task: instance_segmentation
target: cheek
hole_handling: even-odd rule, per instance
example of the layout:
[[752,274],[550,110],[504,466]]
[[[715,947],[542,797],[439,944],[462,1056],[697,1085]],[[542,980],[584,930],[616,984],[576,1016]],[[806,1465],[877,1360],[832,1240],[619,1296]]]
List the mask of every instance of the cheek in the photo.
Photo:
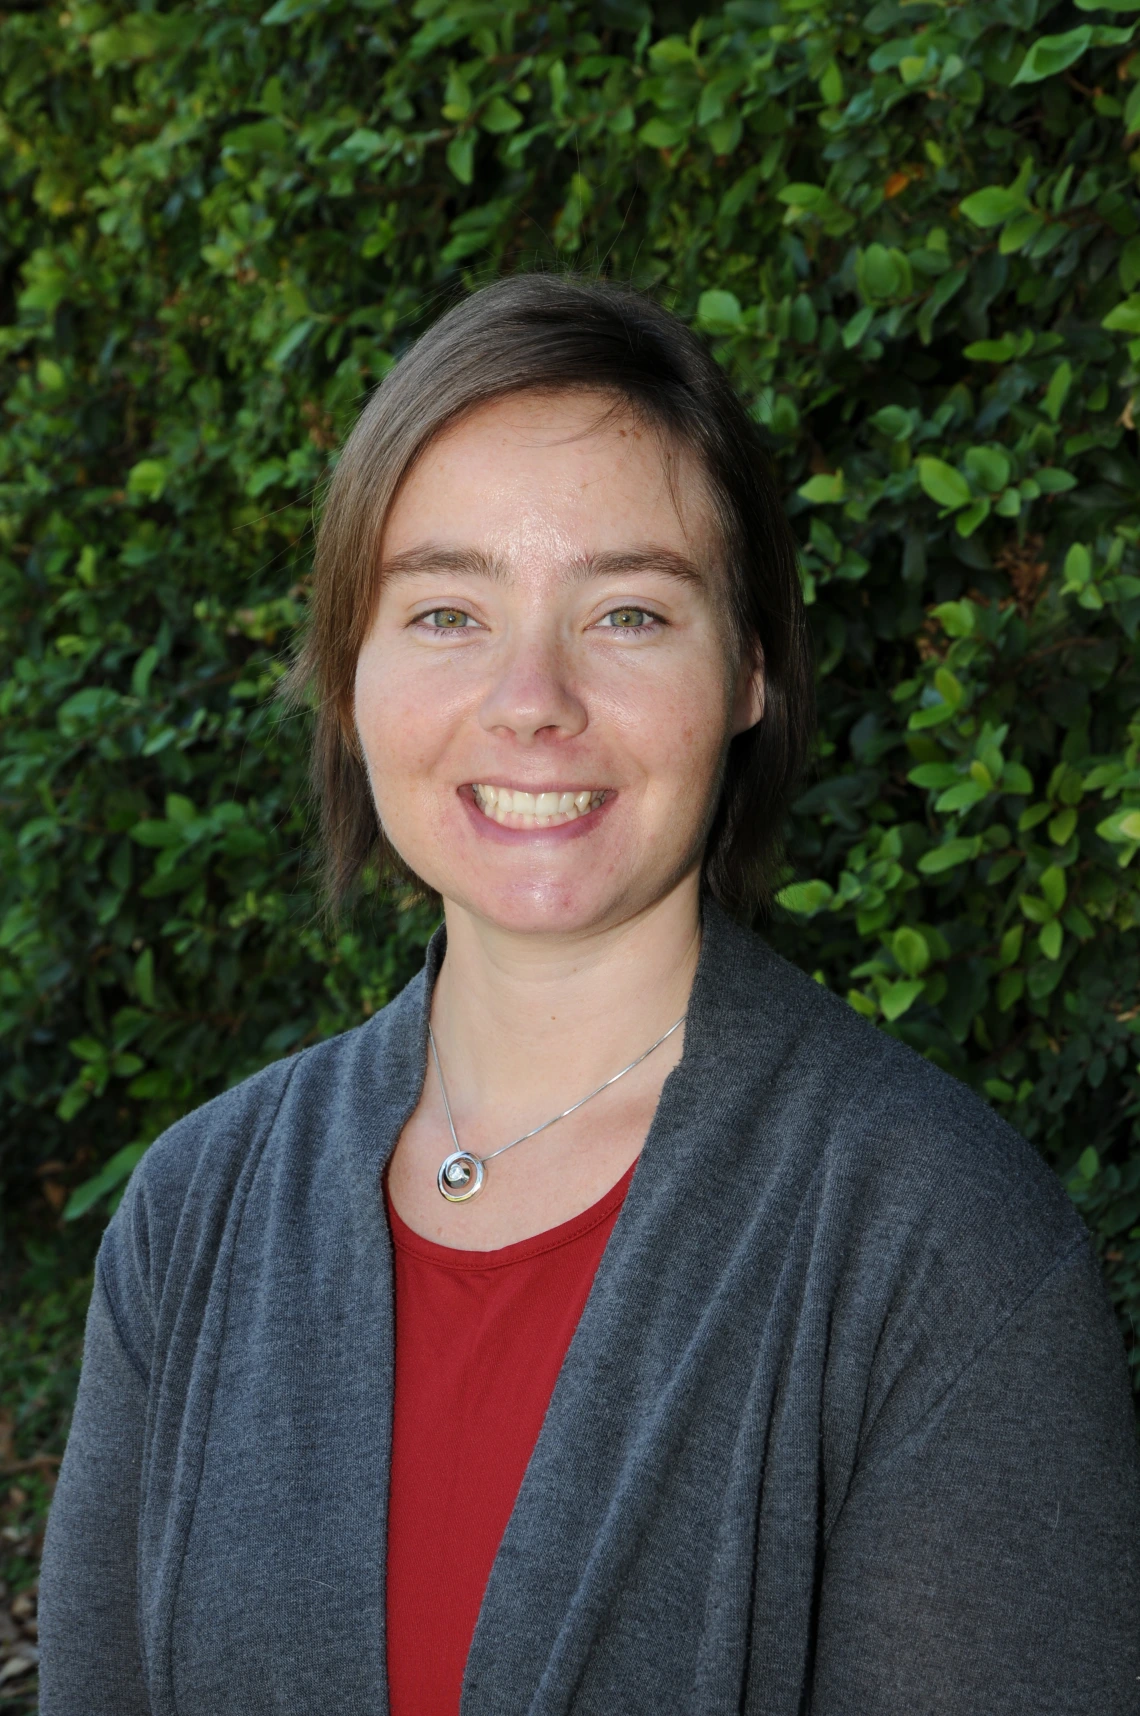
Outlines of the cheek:
[[447,688],[437,683],[427,693],[419,677],[409,674],[399,661],[381,647],[367,644],[360,654],[355,685],[355,718],[365,757],[377,788],[384,781],[420,772],[446,741],[449,719]]
[[723,656],[719,651],[680,665],[648,705],[639,712],[639,726],[656,774],[668,779],[672,787],[680,786],[693,791],[706,785],[710,791],[715,783],[719,762],[729,738],[731,685]]

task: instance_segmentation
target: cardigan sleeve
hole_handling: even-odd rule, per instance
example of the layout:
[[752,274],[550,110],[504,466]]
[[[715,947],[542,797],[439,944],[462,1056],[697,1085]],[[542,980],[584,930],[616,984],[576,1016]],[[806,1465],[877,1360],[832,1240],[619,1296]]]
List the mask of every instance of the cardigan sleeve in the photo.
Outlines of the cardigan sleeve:
[[137,1535],[147,1391],[143,1378],[121,1339],[102,1280],[98,1272],[86,1326],[84,1358],[76,1409],[47,1528],[40,1585],[40,1716],[151,1716],[140,1650],[138,1619]]
[[826,1548],[811,1716],[914,1716],[918,1711],[954,1716],[1133,1716],[1140,1712],[1140,1500],[1135,1433],[1119,1339],[1090,1245],[1082,1238],[915,1423],[877,1448],[873,1429]]

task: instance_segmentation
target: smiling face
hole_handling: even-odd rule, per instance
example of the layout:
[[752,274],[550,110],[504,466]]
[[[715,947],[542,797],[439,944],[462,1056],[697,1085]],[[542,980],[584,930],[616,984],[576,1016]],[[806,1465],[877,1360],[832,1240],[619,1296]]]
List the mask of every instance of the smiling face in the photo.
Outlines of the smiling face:
[[701,471],[680,449],[669,471],[656,433],[595,394],[510,396],[475,410],[431,443],[408,475],[384,523],[379,600],[356,666],[355,716],[379,817],[391,843],[411,869],[455,907],[506,931],[565,935],[586,933],[625,922],[686,882],[694,888],[728,741],[763,712],[760,674],[740,665],[727,618],[719,542]]

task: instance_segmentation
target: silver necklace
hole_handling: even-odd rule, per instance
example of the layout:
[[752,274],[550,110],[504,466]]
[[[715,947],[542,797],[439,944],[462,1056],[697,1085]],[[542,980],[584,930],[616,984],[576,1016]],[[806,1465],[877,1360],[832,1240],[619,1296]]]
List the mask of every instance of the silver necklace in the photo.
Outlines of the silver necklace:
[[455,1148],[442,1162],[437,1175],[438,1190],[447,1201],[455,1203],[472,1199],[483,1188],[486,1164],[496,1157],[535,1136],[574,1112],[636,1068],[683,1024],[687,1015],[683,1014],[647,1049],[621,1070],[564,1111],[482,1157],[460,1147],[453,1120],[434,1037],[429,1022],[428,1035],[448,1125]]

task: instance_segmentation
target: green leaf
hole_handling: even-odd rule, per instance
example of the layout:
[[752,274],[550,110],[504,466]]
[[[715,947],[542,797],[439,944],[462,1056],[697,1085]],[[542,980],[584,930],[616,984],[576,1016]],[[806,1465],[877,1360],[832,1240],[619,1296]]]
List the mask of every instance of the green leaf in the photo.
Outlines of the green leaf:
[[1065,591],[1078,590],[1088,584],[1092,575],[1092,562],[1088,548],[1082,543],[1073,543],[1068,550],[1064,563]]
[[1026,198],[1020,191],[997,186],[990,186],[973,194],[962,200],[960,207],[962,214],[975,225],[982,228],[987,228],[1003,223],[1025,207]]
[[1073,374],[1071,366],[1065,359],[1055,370],[1047,388],[1043,404],[1046,413],[1055,423],[1059,418],[1072,383]]
[[151,646],[140,653],[132,672],[131,683],[132,695],[140,699],[146,698],[150,679],[159,658],[157,649]]
[[1077,479],[1070,471],[1049,467],[1039,467],[1034,474],[1034,479],[1043,494],[1067,492],[1077,486]]
[[171,792],[166,798],[164,807],[167,821],[173,825],[187,825],[196,819],[198,813],[192,801],[183,795]]
[[1016,762],[1006,762],[1002,770],[1001,779],[1002,790],[1011,794],[1028,795],[1033,791],[1033,778],[1024,766]]
[[1025,249],[1045,228],[1045,217],[1035,210],[1030,210],[1014,215],[1004,227],[998,243],[999,254],[1004,255],[1013,254]]
[[845,348],[850,350],[859,345],[874,319],[875,309],[873,305],[868,304],[855,314],[844,327],[842,337]]
[[969,537],[989,515],[992,503],[988,498],[982,497],[977,499],[967,508],[959,513],[955,521],[955,527],[958,534],[963,537]]
[[1024,925],[1017,924],[1004,933],[1001,940],[998,961],[999,967],[1005,968],[1014,964],[1020,956],[1024,937]]
[[[930,962],[930,950],[922,934],[910,926],[903,926],[894,933],[891,942],[891,950],[898,965],[909,977],[917,977],[926,970]],[[890,1017],[898,1016],[888,1013],[885,1004],[883,1011]]]
[[[1131,293],[1140,280],[1140,234],[1128,240],[1121,250],[1118,267],[1121,286],[1126,293]],[[1134,90],[1134,94],[1140,93],[1140,84]],[[1140,0],[1136,0],[1137,6],[1140,7]]]
[[953,719],[956,708],[951,704],[943,702],[935,705],[922,707],[908,717],[908,730],[919,732],[943,724]]
[[701,293],[697,310],[697,325],[705,331],[712,333],[731,333],[740,330],[742,319],[742,308],[739,300],[732,292],[711,288]]
[[82,689],[63,701],[57,712],[57,722],[60,732],[67,737],[78,737],[89,730],[108,727],[120,711],[121,700],[111,688],[90,686]]
[[98,1039],[90,1037],[80,1037],[71,1040],[68,1046],[73,1055],[82,1061],[90,1063],[101,1062],[107,1058],[107,1049],[105,1044]]
[[856,263],[857,277],[865,296],[871,301],[890,300],[903,288],[902,274],[893,252],[881,244],[875,243],[859,254]]
[[449,68],[444,92],[443,117],[453,122],[467,118],[470,114],[474,103],[470,84],[457,67],[453,65]]
[[1041,874],[1039,885],[1043,895],[1054,912],[1059,912],[1064,904],[1066,896],[1066,884],[1064,872],[1059,866],[1052,865]]
[[1028,50],[1013,80],[1014,85],[1039,81],[1063,72],[1087,52],[1093,41],[1093,27],[1085,25],[1059,35],[1040,37]]
[[964,694],[963,686],[955,674],[947,667],[939,667],[934,674],[934,685],[944,702],[956,709],[962,702]]
[[879,995],[879,1005],[884,1017],[889,1021],[894,1021],[906,1013],[923,992],[924,986],[923,981],[906,979],[888,984]]
[[97,1174],[80,1185],[71,1195],[64,1209],[64,1219],[69,1221],[77,1219],[126,1181],[145,1152],[147,1146],[138,1143],[128,1145],[116,1152]]
[[944,873],[976,858],[981,850],[981,837],[955,838],[929,850],[918,859],[917,868],[925,875],[935,875]]
[[957,639],[975,634],[978,610],[971,600],[943,602],[932,606],[929,611],[930,615],[939,621],[948,636]]
[[939,813],[954,812],[970,808],[979,803],[989,796],[989,789],[975,781],[962,781],[942,793],[936,801],[935,808]]
[[975,446],[967,449],[963,458],[968,470],[980,486],[992,493],[996,493],[1005,487],[1009,480],[1011,469],[1009,460],[1005,453],[996,448]]
[[813,880],[808,882],[789,884],[776,895],[777,904],[787,911],[800,916],[811,917],[827,907],[833,899],[833,889],[823,881]]
[[1102,318],[1101,326],[1110,331],[1119,331],[1134,334],[1140,333],[1140,295],[1133,295],[1115,307]]
[[975,341],[963,348],[963,354],[968,360],[1005,363],[1022,354],[1019,340],[1012,334],[1005,334],[1000,339]]
[[517,107],[500,95],[496,95],[488,102],[479,115],[479,122],[481,129],[494,135],[510,132],[520,127],[523,123],[523,115]]
[[168,467],[164,461],[152,459],[144,459],[133,466],[128,474],[127,483],[127,491],[131,496],[144,500],[155,501],[162,497],[169,474]]
[[340,146],[338,153],[359,162],[364,162],[385,151],[387,147],[384,137],[374,130],[367,128],[358,128],[351,133]]
[[142,821],[130,829],[130,837],[140,845],[160,848],[182,844],[183,836],[178,827],[171,823],[160,819]]
[[641,142],[649,147],[657,149],[674,149],[685,140],[687,133],[683,128],[660,118],[655,117],[643,125],[638,135]]
[[821,186],[808,183],[797,182],[785,185],[777,193],[777,198],[781,203],[799,206],[810,209],[820,204],[826,197],[826,193]]
[[842,470],[832,474],[822,474],[812,477],[797,490],[800,497],[814,504],[836,504],[843,500],[845,491]]
[[1085,1179],[1090,1180],[1096,1177],[1100,1171],[1100,1159],[1099,1154],[1095,1147],[1089,1145],[1079,1156],[1076,1167],[1077,1173]]
[[931,789],[950,787],[962,779],[959,769],[950,764],[938,763],[927,763],[916,766],[907,775],[908,780],[921,787]]
[[942,506],[957,509],[970,503],[972,496],[968,482],[956,468],[933,456],[924,456],[917,461],[920,484],[928,496]]
[[882,408],[870,418],[871,425],[894,441],[908,440],[913,433],[914,427],[911,413],[901,406],[891,405]]
[[464,132],[451,140],[447,146],[445,156],[448,169],[461,184],[470,185],[474,177],[474,135],[470,132]]
[[[835,60],[831,60],[819,80],[820,93],[824,102],[830,106],[837,106],[844,98],[844,81],[840,70]],[[1140,6],[1140,0],[1136,2]]]
[[1050,820],[1048,827],[1049,838],[1055,845],[1064,846],[1070,838],[1077,824],[1077,813],[1075,809],[1069,807]]
[[135,963],[134,972],[135,990],[143,1006],[149,1008],[155,1008],[156,1002],[154,979],[154,956],[152,948],[145,948]]
[[1057,960],[1060,956],[1062,950],[1064,937],[1062,925],[1056,919],[1044,924],[1038,935],[1038,945],[1045,957],[1051,960]]

